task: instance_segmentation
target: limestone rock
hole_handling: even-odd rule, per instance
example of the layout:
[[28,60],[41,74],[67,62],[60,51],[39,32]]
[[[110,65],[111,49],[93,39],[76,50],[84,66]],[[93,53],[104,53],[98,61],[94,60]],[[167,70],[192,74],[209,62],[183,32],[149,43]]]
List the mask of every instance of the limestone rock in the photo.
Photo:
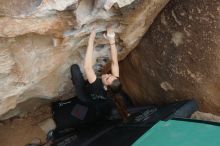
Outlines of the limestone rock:
[[77,7],[78,1],[79,0],[61,0],[63,1],[57,0],[19,0],[21,1],[13,0],[3,0],[0,2],[0,6],[1,16],[9,16],[15,18],[19,18],[38,17],[44,17],[42,16],[49,17],[47,16],[51,14],[51,15],[56,13],[56,11],[63,11],[67,9],[68,7],[75,8]]
[[218,122],[219,124],[220,120],[220,117],[209,113],[205,113],[197,111],[198,112],[193,113],[191,117],[192,119],[201,120],[207,121]]
[[104,8],[107,10],[109,10],[116,2],[120,8],[130,4],[136,0],[106,0],[104,3]]
[[220,32],[220,27],[219,23],[220,13],[220,1],[216,0],[211,1],[207,0],[190,0],[186,1],[176,0],[172,0],[165,8],[156,19],[135,50],[121,63],[120,70],[124,88],[133,99],[134,102],[141,104],[152,103],[157,104],[161,104],[173,101],[187,99],[195,99],[199,103],[201,111],[220,115],[220,70],[219,66],[220,58]]
[[[17,104],[35,98],[51,99],[59,96],[72,97],[74,93],[70,78],[70,73],[69,68],[71,64],[76,63],[82,66],[89,34],[92,26],[96,27],[97,33],[95,45],[94,60],[94,67],[98,75],[103,67],[109,61],[108,43],[104,38],[102,34],[106,31],[106,26],[110,24],[114,26],[114,30],[116,33],[116,41],[120,59],[122,59],[136,46],[159,12],[165,6],[169,0],[152,0],[150,1],[144,0],[56,0],[1,0],[0,3],[0,90],[0,116],[7,118],[18,114],[22,111],[16,108]],[[24,108],[18,108],[20,109],[25,110]]]

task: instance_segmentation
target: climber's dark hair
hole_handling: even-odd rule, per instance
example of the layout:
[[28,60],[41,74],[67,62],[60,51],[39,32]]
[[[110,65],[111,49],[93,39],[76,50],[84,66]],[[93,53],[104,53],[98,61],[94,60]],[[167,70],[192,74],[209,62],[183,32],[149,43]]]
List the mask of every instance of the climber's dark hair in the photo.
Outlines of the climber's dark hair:
[[117,79],[116,79],[112,81],[111,85],[108,86],[108,88],[111,92],[115,93],[119,93],[121,90],[122,86],[120,81],[118,77]]
[[118,112],[121,117],[121,120],[122,118],[123,122],[127,122],[129,114],[128,112],[122,96],[121,95],[120,91],[121,91],[122,86],[120,81],[118,77],[117,79],[113,80],[111,85],[109,86],[108,87],[109,90],[108,95],[110,95],[110,98],[111,96],[114,102]]

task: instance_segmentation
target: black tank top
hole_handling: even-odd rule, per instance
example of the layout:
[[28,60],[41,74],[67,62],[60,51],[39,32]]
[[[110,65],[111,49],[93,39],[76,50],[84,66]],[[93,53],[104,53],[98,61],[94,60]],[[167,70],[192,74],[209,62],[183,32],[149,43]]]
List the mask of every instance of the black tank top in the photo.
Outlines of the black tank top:
[[107,93],[105,89],[104,90],[104,86],[100,78],[96,78],[96,80],[92,83],[88,83],[87,88],[88,93],[91,97],[92,100],[106,100],[107,98]]
[[87,86],[87,91],[89,95],[93,101],[93,102],[95,105],[99,110],[102,114],[109,114],[110,111],[114,105],[112,98],[108,97],[107,92],[104,88],[104,86],[101,79],[100,78],[96,78],[96,80],[92,83],[88,83]]

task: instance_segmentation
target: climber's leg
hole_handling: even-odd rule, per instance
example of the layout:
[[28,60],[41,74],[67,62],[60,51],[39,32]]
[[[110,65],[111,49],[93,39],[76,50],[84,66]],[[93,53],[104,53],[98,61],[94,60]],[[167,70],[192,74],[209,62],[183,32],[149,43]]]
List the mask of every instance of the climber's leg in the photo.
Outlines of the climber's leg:
[[88,97],[88,96],[85,89],[85,81],[83,77],[82,72],[80,70],[79,66],[77,64],[73,64],[71,67],[71,71],[72,81],[75,86],[76,92],[76,94],[80,101],[81,100],[83,102],[88,102],[91,100]]

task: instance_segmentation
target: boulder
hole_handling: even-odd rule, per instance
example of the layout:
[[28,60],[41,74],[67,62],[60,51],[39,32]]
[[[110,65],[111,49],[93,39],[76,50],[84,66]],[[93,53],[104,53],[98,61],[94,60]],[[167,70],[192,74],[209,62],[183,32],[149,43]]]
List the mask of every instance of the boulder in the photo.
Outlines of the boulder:
[[130,53],[126,59],[121,62],[120,67],[120,75],[124,88],[131,97],[135,103],[140,104],[152,103],[153,104],[162,104],[173,101],[189,99],[195,99],[199,104],[200,110],[220,115],[220,62],[220,24],[220,1],[216,0],[189,0],[185,1],[179,0],[172,0],[169,3],[158,16],[142,39],[139,45]]
[[[106,30],[106,25],[113,25],[113,28],[116,33],[116,41],[120,60],[126,57],[129,52],[136,47],[142,37],[152,23],[154,19],[161,10],[170,0],[90,0],[9,0],[1,0],[0,5],[0,96],[0,119],[5,119],[19,114],[26,110],[31,110],[28,108],[23,108],[21,103],[31,99],[35,99],[29,106],[35,108],[36,99],[47,99],[50,100],[61,96],[66,98],[74,96],[74,89],[71,82],[69,69],[72,63],[78,63],[83,73],[82,65],[87,45],[88,37],[90,33],[92,26],[95,26],[97,33],[95,45],[95,49],[93,63],[97,74],[99,75],[101,70],[109,61],[109,43],[104,39],[103,34]],[[29,107],[26,103],[24,107]]]

